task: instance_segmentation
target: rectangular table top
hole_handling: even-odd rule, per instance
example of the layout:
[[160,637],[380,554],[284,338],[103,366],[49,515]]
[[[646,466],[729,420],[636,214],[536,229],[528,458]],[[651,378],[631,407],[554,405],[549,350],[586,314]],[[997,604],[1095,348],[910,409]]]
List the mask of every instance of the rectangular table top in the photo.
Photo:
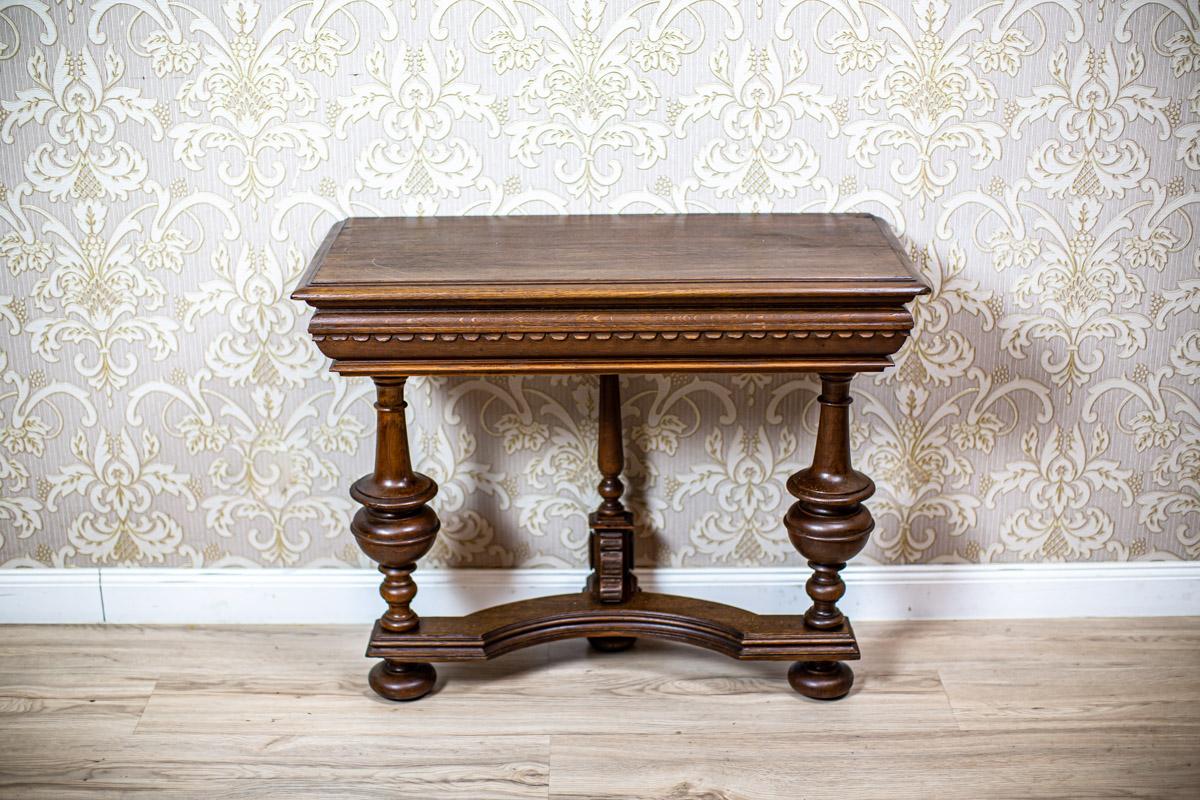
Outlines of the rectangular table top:
[[755,298],[776,302],[852,297],[906,301],[924,289],[913,276],[903,250],[884,222],[871,214],[735,214],[460,217],[418,218],[352,218],[334,226],[294,296],[318,307],[432,307],[463,303],[510,304],[539,303],[604,306],[704,300],[741,304]]
[[308,329],[339,373],[372,375],[743,370],[876,370],[886,368],[914,324],[906,303],[927,289],[913,276],[902,248],[883,221],[869,214],[657,215],[398,218],[354,218],[334,225],[293,296],[317,308]]

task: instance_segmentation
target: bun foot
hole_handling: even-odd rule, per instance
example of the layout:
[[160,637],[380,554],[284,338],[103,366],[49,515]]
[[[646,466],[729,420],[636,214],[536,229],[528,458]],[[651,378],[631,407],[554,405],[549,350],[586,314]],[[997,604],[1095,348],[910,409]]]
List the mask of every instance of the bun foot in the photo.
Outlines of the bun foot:
[[853,672],[845,662],[829,661],[827,662],[794,662],[788,672],[788,681],[794,690],[807,697],[820,700],[834,700],[842,698],[848,694],[853,684]]
[[599,652],[620,652],[628,649],[632,647],[636,641],[636,637],[616,636],[611,637],[588,637],[588,642],[593,649]]
[[411,701],[423,697],[433,689],[436,679],[436,672],[432,665],[425,663],[405,663],[385,660],[376,664],[369,672],[369,685],[377,694],[385,699],[396,701]]

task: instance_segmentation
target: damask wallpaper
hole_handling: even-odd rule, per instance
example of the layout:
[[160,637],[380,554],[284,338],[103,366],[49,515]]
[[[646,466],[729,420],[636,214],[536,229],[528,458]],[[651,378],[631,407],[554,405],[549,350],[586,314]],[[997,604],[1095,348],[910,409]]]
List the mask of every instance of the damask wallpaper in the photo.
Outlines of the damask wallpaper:
[[[858,462],[880,485],[870,507],[880,524],[864,558],[885,562],[1194,559],[1200,556],[1200,7],[1195,0],[553,0],[225,0],[0,0],[0,563],[7,565],[364,566],[348,532],[348,482],[370,468],[371,386],[332,378],[305,333],[306,310],[287,296],[331,222],[349,215],[871,210],[897,228],[933,293],[917,302],[915,340],[888,375],[858,379],[853,433]],[[633,503],[643,519],[642,560],[667,565],[759,565],[799,561],[784,534],[785,478],[810,457],[816,384],[806,377],[749,375],[732,377],[633,376],[623,380]],[[583,564],[586,511],[594,505],[595,378],[418,379],[410,384],[412,431],[421,469],[437,479],[444,528],[430,562],[468,566]]]

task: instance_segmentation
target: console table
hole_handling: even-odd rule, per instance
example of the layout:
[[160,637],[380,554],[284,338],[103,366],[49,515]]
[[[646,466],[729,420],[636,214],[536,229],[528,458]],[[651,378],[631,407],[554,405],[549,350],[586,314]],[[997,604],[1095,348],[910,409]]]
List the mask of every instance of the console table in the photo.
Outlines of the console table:
[[[914,278],[903,249],[884,222],[869,214],[698,215],[352,218],[333,225],[293,296],[316,308],[309,331],[338,374],[371,377],[377,387],[375,470],[352,484],[351,495],[361,506],[350,527],[362,550],[379,565],[386,609],[375,625],[366,655],[383,659],[370,672],[369,683],[380,696],[395,700],[417,700],[435,686],[434,662],[484,660],[533,644],[584,636],[600,651],[620,651],[642,636],[686,642],[744,660],[790,660],[789,683],[810,698],[836,699],[848,693],[854,676],[845,661],[860,658],[855,635],[837,605],[846,588],[838,573],[864,546],[875,523],[862,503],[875,491],[871,479],[852,468],[849,441],[850,382],[855,373],[884,370],[914,324],[905,304],[928,289]],[[705,600],[639,591],[634,570],[633,515],[622,505],[622,439],[618,373],[804,371],[820,374],[819,421],[812,465],[790,476],[786,489],[797,499],[782,519],[791,540],[813,570],[805,588],[813,603],[803,615],[761,615]],[[410,606],[417,589],[412,573],[439,533],[434,481],[411,467],[405,417],[404,384],[409,375],[598,373],[599,507],[589,516],[591,573],[582,592],[505,604],[465,616],[419,618]]]

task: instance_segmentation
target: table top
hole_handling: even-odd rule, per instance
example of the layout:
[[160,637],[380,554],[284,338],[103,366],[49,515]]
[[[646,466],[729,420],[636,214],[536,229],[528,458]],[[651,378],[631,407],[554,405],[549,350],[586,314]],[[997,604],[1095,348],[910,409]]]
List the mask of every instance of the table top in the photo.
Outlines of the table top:
[[885,369],[914,324],[906,303],[927,290],[912,274],[902,247],[882,220],[867,214],[717,215],[354,218],[334,225],[293,296],[317,308],[308,330],[339,373],[375,375],[670,371],[861,371]]
[[628,215],[401,218],[353,218],[334,225],[294,296],[318,307],[434,306],[465,303],[640,304],[698,300],[738,303],[754,298],[773,302],[830,297],[909,299],[922,291],[902,248],[884,222],[870,214],[662,214]]

